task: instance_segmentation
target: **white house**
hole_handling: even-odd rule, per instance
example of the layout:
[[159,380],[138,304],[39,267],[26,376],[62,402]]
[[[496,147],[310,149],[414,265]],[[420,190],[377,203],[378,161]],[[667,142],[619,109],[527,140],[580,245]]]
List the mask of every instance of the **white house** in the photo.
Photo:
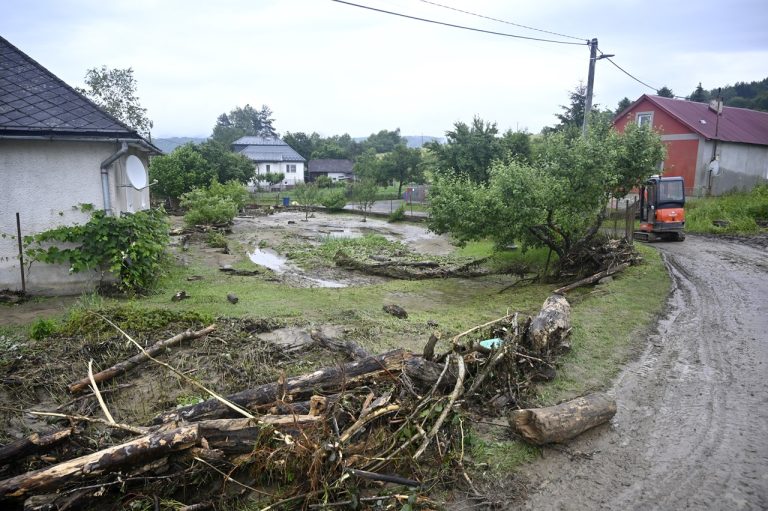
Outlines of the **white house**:
[[291,187],[304,182],[305,164],[306,160],[285,142],[278,137],[268,137],[246,136],[235,141],[232,145],[233,150],[242,154],[254,163],[256,178],[248,185],[252,190],[259,186],[263,187],[269,185],[266,181],[258,179],[258,175],[281,173],[285,175],[283,182],[278,186],[282,188]]
[[[17,237],[17,214],[22,237],[60,226],[86,222],[91,217],[78,206],[87,203],[114,215],[149,208],[146,170],[150,155],[161,152],[130,128],[101,109],[0,36],[0,235],[0,270],[0,289],[22,290],[22,274]],[[24,281],[27,292],[47,294],[77,293],[92,288],[101,277],[95,272],[70,274],[67,267],[24,261]]]

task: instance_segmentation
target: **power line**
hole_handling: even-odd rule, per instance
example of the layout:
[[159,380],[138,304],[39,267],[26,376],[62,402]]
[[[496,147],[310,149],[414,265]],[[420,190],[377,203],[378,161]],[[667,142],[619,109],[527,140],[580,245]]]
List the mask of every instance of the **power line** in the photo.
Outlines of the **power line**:
[[546,33],[572,39],[583,41],[590,41],[586,38],[582,38],[536,28],[516,23],[509,21],[487,16],[438,3],[428,0],[419,0],[424,3],[466,14],[490,20],[523,28],[530,30]]
[[363,5],[341,0],[332,0],[332,1],[352,6],[401,17],[454,28],[495,35],[520,39],[570,45],[582,45],[587,44],[567,41],[561,41],[549,39],[531,37],[512,34],[493,31],[442,22],[430,19],[413,16]]

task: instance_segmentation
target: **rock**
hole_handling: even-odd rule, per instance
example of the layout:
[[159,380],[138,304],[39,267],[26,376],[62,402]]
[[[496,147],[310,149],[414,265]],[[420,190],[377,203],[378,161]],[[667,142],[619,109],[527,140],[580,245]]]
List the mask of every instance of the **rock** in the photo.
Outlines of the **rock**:
[[712,221],[712,225],[719,227],[727,227],[731,224],[730,223],[729,221],[720,219],[717,219]]
[[232,293],[228,293],[227,295],[227,299],[230,303],[234,304],[238,303],[239,299],[236,295]]
[[427,326],[432,327],[430,328],[435,328],[439,326],[437,322],[431,319],[426,322]]
[[181,301],[181,300],[189,298],[189,295],[183,290],[178,292],[170,299],[174,302]]
[[393,304],[383,305],[383,310],[389,314],[401,319],[406,319],[408,316],[407,312],[402,307]]
[[613,281],[613,277],[611,276],[601,278],[598,282],[598,285],[603,285],[609,283]]
[[203,280],[204,278],[203,276],[197,275],[191,275],[193,276],[188,276],[186,280],[189,281],[196,281]]

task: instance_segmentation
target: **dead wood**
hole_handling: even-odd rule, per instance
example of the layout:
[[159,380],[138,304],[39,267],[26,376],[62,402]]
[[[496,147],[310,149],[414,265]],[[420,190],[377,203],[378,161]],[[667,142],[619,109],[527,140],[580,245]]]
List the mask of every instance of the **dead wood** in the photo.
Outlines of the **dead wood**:
[[489,270],[479,266],[486,259],[460,263],[428,261],[392,260],[384,262],[359,260],[342,251],[338,251],[334,257],[335,264],[341,267],[360,271],[369,274],[404,280],[412,280],[454,277],[474,277],[487,275],[491,273]]
[[61,442],[69,438],[74,428],[61,428],[42,434],[38,433],[34,433],[26,437],[10,443],[0,448],[0,466],[8,463],[21,461],[25,457],[47,451],[54,447]]
[[423,357],[425,360],[432,361],[434,358],[434,349],[437,343],[441,338],[441,332],[437,331],[431,334],[429,339],[423,350]]
[[251,452],[256,441],[273,428],[289,431],[293,429],[298,430],[317,421],[319,417],[302,415],[298,416],[262,416],[258,420],[247,419],[209,420],[165,430],[161,429],[125,443],[41,469],[0,481],[0,500],[12,498],[22,498],[30,494],[52,490],[83,479],[94,479],[106,474],[128,469],[143,471],[141,467],[153,468],[152,462],[175,452],[202,446],[208,451],[218,450],[226,454]]
[[632,264],[629,262],[625,262],[602,271],[595,274],[554,290],[553,292],[557,294],[564,294],[580,287],[594,283],[605,277],[613,275],[622,271],[629,267]]
[[527,441],[537,445],[563,442],[575,437],[587,430],[610,420],[615,414],[617,409],[615,400],[606,394],[596,393],[585,396],[554,406],[545,408],[517,410],[513,411],[510,418],[510,426]]
[[405,309],[395,304],[385,304],[382,308],[385,312],[400,319],[407,319],[408,315]]
[[533,319],[527,337],[528,343],[535,351],[540,352],[557,347],[565,342],[571,331],[570,306],[565,296],[554,294],[547,298],[539,312]]
[[372,356],[367,351],[353,341],[335,339],[325,335],[319,330],[313,329],[310,333],[311,339],[327,349],[343,353],[353,360],[360,360]]
[[[206,335],[216,329],[215,325],[210,325],[204,329],[196,332],[189,330],[166,340],[157,342],[143,352],[136,355],[109,368],[94,374],[94,378],[97,383],[107,381],[127,372],[148,360],[153,356],[160,354],[168,348],[186,340],[195,339]],[[87,388],[90,382],[90,378],[86,377],[69,385],[69,391],[73,393],[79,392]]]

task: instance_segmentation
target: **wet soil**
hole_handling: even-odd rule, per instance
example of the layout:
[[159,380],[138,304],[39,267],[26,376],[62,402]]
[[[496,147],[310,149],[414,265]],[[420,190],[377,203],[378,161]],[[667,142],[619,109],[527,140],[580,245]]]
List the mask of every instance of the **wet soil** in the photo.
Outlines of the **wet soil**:
[[523,509],[768,509],[768,298],[768,251],[758,244],[691,236],[683,243],[658,244],[671,273],[674,285],[666,312],[655,333],[648,338],[643,354],[623,371],[611,391],[618,401],[618,413],[610,424],[586,433],[563,449],[545,449],[542,458],[527,471],[533,487]]

